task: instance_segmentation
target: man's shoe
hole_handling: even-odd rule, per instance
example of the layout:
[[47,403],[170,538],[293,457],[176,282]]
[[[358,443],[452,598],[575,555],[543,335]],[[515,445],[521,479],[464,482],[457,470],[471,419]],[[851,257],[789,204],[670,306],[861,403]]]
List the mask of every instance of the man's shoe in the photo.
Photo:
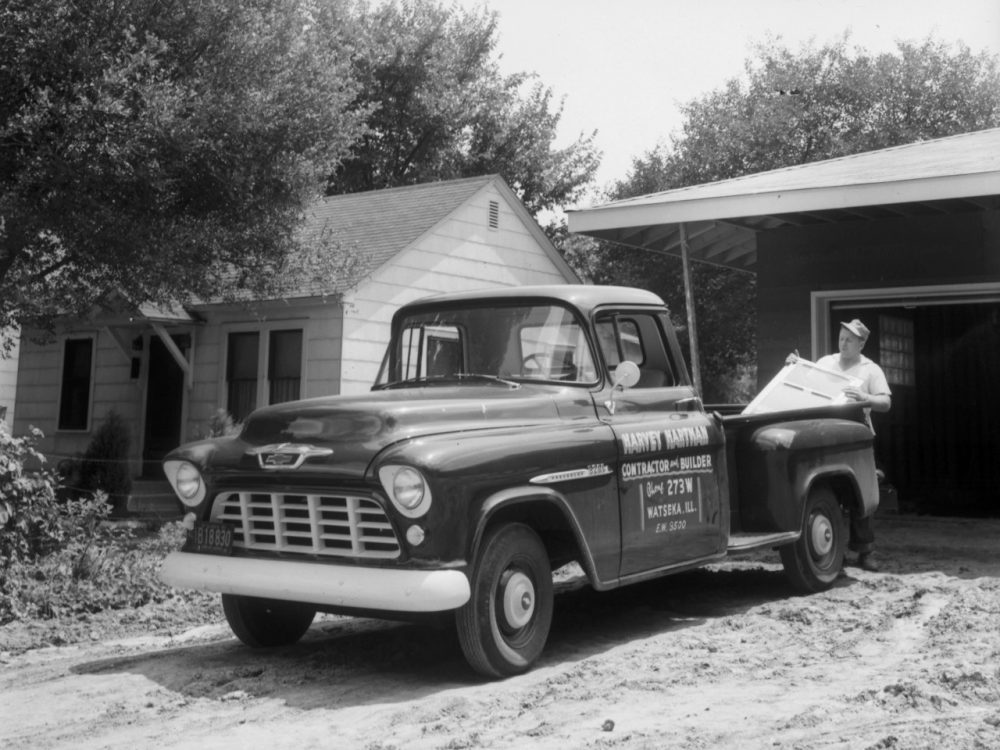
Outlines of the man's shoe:
[[874,557],[874,553],[865,553],[858,556],[858,567],[866,571],[873,572],[879,572],[879,566]]

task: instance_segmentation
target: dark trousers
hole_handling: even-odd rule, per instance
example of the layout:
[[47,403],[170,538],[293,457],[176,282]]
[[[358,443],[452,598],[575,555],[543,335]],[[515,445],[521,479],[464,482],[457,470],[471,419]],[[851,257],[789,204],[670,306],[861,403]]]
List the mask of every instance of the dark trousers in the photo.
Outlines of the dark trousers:
[[851,550],[861,555],[871,553],[874,548],[873,516],[871,515],[860,519],[856,514],[852,512],[850,520],[850,534],[848,546]]

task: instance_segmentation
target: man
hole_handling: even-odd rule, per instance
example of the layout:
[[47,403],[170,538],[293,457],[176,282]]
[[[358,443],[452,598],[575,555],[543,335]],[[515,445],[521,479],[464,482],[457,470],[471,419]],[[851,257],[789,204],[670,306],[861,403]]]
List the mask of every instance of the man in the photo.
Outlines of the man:
[[[858,378],[863,382],[858,386],[844,389],[845,395],[852,400],[866,403],[865,418],[869,427],[873,432],[870,411],[885,412],[891,408],[891,391],[883,371],[878,365],[861,353],[871,331],[857,318],[848,322],[842,322],[840,327],[838,353],[824,356],[815,363],[818,367]],[[878,566],[874,558],[874,535],[871,516],[861,519],[852,514],[849,548],[858,553],[858,566],[865,570],[877,572]],[[793,353],[785,360],[789,363],[798,359],[797,353]]]

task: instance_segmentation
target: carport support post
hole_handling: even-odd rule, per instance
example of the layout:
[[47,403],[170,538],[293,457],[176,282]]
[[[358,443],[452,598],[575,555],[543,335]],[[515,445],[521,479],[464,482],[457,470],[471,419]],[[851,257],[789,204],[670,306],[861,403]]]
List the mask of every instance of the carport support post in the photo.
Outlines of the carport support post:
[[699,359],[699,350],[694,300],[686,225],[680,222],[679,231],[681,249],[687,318],[692,376],[695,388],[699,396],[703,397]]

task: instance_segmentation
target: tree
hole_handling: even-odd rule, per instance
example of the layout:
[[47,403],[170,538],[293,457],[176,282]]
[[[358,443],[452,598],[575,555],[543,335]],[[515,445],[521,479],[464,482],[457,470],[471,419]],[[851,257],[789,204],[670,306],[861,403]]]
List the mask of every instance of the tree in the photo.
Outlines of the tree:
[[7,0],[0,9],[0,330],[25,321],[50,326],[57,314],[82,315],[113,293],[134,304],[237,297],[246,292],[273,293],[280,286],[305,208],[363,128],[364,111],[351,106],[357,90],[351,80],[341,1],[260,0]]
[[974,54],[963,44],[952,46],[929,38],[921,42],[898,42],[896,52],[873,55],[860,48],[850,48],[846,36],[839,41],[818,47],[808,44],[795,53],[774,39],[757,45],[754,57],[746,62],[746,81],[732,80],[719,89],[689,103],[683,108],[684,120],[681,135],[657,158],[664,164],[659,176],[666,187],[680,187],[992,127],[1000,123],[1000,75],[997,58],[984,53]]
[[[919,42],[899,42],[895,52],[875,55],[858,48],[849,49],[847,35],[839,41],[818,47],[811,43],[794,52],[774,38],[759,44],[745,66],[746,75],[685,104],[681,132],[665,144],[635,159],[629,174],[610,188],[607,198],[615,200],[965,132],[1000,126],[1000,75],[997,58],[929,39]],[[756,361],[753,277],[736,271],[696,265],[693,276],[706,399],[722,399],[741,370]],[[602,244],[588,254],[576,248],[575,260],[594,280],[627,281],[660,293],[683,322],[684,296],[680,260]]]
[[553,93],[529,74],[501,75],[494,53],[497,42],[497,15],[485,9],[467,11],[444,6],[434,0],[391,1],[373,8],[362,1],[357,8],[357,51],[353,59],[353,74],[361,84],[355,106],[371,112],[367,120],[368,130],[329,181],[329,194],[353,192],[499,172],[533,214],[573,201],[592,180],[600,161],[591,136],[582,136],[563,149],[553,146],[563,107],[553,101]]

